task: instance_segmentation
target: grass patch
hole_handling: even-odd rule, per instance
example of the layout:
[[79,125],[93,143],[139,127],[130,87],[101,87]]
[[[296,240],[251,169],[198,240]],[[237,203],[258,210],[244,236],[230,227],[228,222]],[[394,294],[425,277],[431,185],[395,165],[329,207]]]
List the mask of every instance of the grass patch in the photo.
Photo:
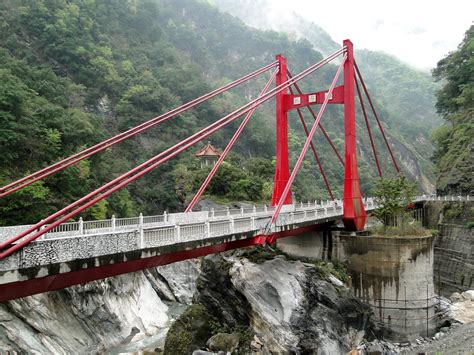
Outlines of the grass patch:
[[322,261],[324,260],[314,262],[315,267],[317,272],[322,278],[327,279],[330,275],[334,276],[345,283],[346,283],[351,279],[347,271],[347,267],[344,263],[337,259],[333,259],[330,261]]
[[400,237],[415,236],[413,237],[419,236],[423,236],[432,235],[431,231],[421,226],[420,222],[414,221],[413,222],[398,226],[392,226],[384,227],[382,226],[377,228],[373,231],[373,235],[383,236]]
[[274,259],[278,255],[285,255],[288,259],[289,257],[282,252],[276,248],[271,248],[258,245],[258,246],[247,248],[241,252],[240,256],[246,258],[253,263],[260,264],[266,261]]

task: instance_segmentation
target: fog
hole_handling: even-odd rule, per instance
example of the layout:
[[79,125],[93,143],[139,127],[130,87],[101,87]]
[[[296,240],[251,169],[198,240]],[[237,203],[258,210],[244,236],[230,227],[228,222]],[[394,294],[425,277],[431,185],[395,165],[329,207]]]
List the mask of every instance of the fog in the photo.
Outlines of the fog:
[[[380,50],[394,55],[411,65],[421,69],[428,69],[436,66],[437,61],[456,48],[464,36],[465,32],[474,21],[474,1],[464,0],[438,1],[414,0],[382,1],[360,0],[325,1],[303,0],[268,0],[276,13],[293,11],[320,26],[327,31],[336,42],[341,43],[343,39],[350,38],[357,48],[365,48],[373,50]],[[279,16],[271,15],[272,22]]]

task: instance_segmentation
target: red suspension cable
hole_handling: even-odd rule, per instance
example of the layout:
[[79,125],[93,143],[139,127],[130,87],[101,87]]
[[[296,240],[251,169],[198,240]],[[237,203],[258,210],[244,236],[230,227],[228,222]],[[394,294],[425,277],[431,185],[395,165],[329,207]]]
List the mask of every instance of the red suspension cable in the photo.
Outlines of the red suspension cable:
[[335,86],[342,70],[347,57],[346,53],[339,67],[328,91],[328,95],[326,95],[323,103],[320,108],[319,112],[301,152],[295,165],[288,181],[283,192],[276,208],[272,216],[271,225],[275,223],[278,217],[284,202],[288,194],[306,153],[318,126],[332,93]]
[[383,138],[391,157],[392,161],[397,172],[398,173],[400,173],[400,170],[396,161],[387,139],[383,128],[372,101],[360,72],[358,66],[356,62],[354,62],[354,66],[356,70],[358,76],[362,85],[363,89],[371,107],[373,113],[376,119],[379,128],[382,134]]
[[[319,127],[325,138],[332,148],[336,155],[339,161],[341,162],[342,166],[344,166],[344,162],[342,158],[337,149],[328,135],[321,123]],[[312,116],[314,120],[316,119],[316,115],[314,111],[311,106],[307,106],[308,109]],[[304,95],[298,84],[294,85],[300,95]],[[292,77],[290,72],[288,70],[288,75],[290,78]]]
[[[332,200],[334,200],[334,197],[331,190],[323,168],[313,142],[311,140],[310,144],[312,151],[319,168],[321,174],[325,183],[326,187],[327,190]],[[301,111],[298,107],[297,112],[299,117],[306,135],[308,138],[309,134],[309,131]],[[291,87],[289,89],[291,94],[293,95],[293,91]]]
[[29,185],[37,181],[47,177],[107,148],[139,133],[167,120],[192,108],[228,90],[261,74],[278,65],[277,60],[233,82],[223,86],[213,91],[191,101],[162,115],[161,115],[108,139],[93,146],[77,153],[65,159],[11,183],[0,188],[0,198],[4,197]]
[[[201,196],[207,187],[222,163],[230,151],[243,130],[255,111],[256,107],[249,111],[229,142],[223,152],[214,166],[207,176],[205,180],[201,186],[184,212],[191,212],[192,210],[198,202]],[[260,98],[268,89],[275,78],[278,71],[275,71],[272,76],[263,89],[259,95]]]
[[[293,78],[280,85],[258,98],[239,108],[223,118],[179,143],[170,148],[115,179],[110,182],[43,220],[12,238],[0,244],[0,250],[10,247],[0,254],[0,260],[10,255],[24,246],[96,203],[104,199],[114,192],[124,187],[178,154],[182,151],[208,136],[254,108],[265,102],[277,94],[331,61],[346,50],[346,46],[326,58],[304,70]],[[18,243],[12,246],[13,243],[37,230],[40,230]],[[65,215],[48,226],[45,225],[62,215]]]
[[358,80],[356,76],[355,79],[356,88],[360,103],[365,122],[368,133],[370,140],[371,145],[374,156],[375,161],[378,171],[380,177],[382,178],[382,174],[380,166],[373,139],[370,127],[366,113],[365,107],[362,96],[360,90]]

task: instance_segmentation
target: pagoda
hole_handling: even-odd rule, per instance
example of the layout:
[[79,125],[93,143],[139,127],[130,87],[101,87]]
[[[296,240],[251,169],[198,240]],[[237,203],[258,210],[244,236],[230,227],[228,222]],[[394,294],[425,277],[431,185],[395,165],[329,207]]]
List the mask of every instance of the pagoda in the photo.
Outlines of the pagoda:
[[199,158],[200,158],[201,162],[201,169],[205,166],[211,166],[215,165],[221,154],[218,150],[211,145],[210,141],[209,140],[206,146],[205,146],[201,149],[194,155]]

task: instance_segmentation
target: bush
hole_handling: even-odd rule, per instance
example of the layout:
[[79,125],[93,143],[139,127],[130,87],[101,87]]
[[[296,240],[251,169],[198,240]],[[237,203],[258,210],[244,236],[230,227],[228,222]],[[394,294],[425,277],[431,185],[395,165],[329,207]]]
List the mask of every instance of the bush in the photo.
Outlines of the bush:
[[169,355],[175,355],[190,354],[195,350],[203,348],[206,346],[206,341],[211,337],[212,333],[210,318],[203,306],[199,305],[190,305],[185,311],[171,326],[165,341],[164,354]]
[[415,185],[410,183],[402,176],[395,179],[383,179],[378,180],[372,192],[375,200],[375,202],[378,207],[374,212],[374,216],[381,221],[385,228],[386,228],[393,224],[398,225],[403,228],[407,222],[407,215],[406,210],[412,203],[416,187]]

